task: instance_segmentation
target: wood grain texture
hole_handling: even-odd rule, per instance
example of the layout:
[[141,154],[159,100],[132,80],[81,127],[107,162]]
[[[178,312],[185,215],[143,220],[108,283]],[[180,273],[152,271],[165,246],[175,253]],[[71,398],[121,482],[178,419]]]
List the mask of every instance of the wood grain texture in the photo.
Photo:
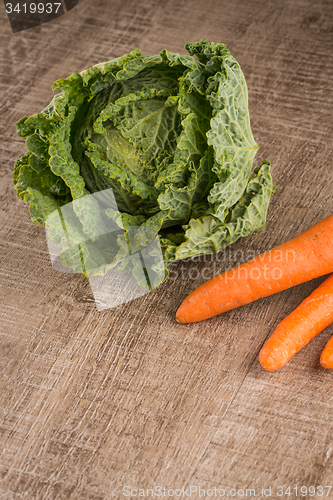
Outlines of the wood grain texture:
[[[0,399],[0,500],[35,499],[105,500],[123,498],[123,487],[146,488],[160,485],[169,488],[256,488],[258,497],[262,486],[273,489],[271,498],[278,498],[276,486],[333,485],[332,456],[332,373],[319,367],[319,356],[333,329],[328,328],[277,373],[265,373],[256,359],[263,342],[282,318],[293,310],[324,278],[310,282],[199,324],[179,325],[173,315],[185,296],[204,280],[191,270],[207,268],[206,276],[289,239],[332,212],[333,94],[333,4],[331,0],[251,0],[167,0],[163,3],[156,0],[82,0],[65,16],[25,32],[13,34],[2,4],[0,8],[0,152],[1,156],[0,207]],[[16,137],[14,123],[23,116],[42,110],[52,97],[51,84],[59,78],[141,47],[143,54],[156,53],[164,48],[184,53],[184,43],[202,38],[225,42],[241,65],[248,83],[251,118],[255,140],[261,145],[256,162],[269,158],[277,190],[270,205],[267,225],[263,232],[238,242],[210,262],[180,262],[175,268],[177,279],[170,279],[155,292],[111,310],[98,312],[88,283],[84,276],[58,273],[51,268],[43,229],[32,224],[25,204],[16,197],[11,178],[14,161],[24,152],[24,141]]]

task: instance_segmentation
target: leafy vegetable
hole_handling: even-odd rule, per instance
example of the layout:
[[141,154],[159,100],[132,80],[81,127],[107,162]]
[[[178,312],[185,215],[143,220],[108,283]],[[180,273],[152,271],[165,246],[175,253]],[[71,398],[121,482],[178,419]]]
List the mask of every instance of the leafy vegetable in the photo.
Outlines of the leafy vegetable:
[[[273,189],[269,162],[265,161],[252,177],[252,165],[258,147],[253,138],[250,126],[246,81],[239,65],[224,44],[202,41],[185,45],[190,55],[181,55],[164,50],[158,55],[142,56],[138,49],[127,55],[95,66],[54,83],[53,90],[61,89],[42,112],[21,119],[16,125],[18,135],[26,138],[27,152],[15,163],[14,182],[18,194],[29,206],[32,220],[39,225],[47,224],[53,241],[67,243],[61,258],[64,264],[87,275],[102,274],[121,261],[121,269],[132,269],[139,282],[143,282],[138,265],[139,251],[150,255],[155,278],[150,280],[152,289],[167,277],[167,263],[203,254],[217,252],[238,239],[264,228],[269,200]],[[154,245],[149,246],[158,237],[163,253],[162,263]],[[67,214],[65,222],[62,207],[70,203]],[[101,193],[100,199],[86,196],[93,193]]]

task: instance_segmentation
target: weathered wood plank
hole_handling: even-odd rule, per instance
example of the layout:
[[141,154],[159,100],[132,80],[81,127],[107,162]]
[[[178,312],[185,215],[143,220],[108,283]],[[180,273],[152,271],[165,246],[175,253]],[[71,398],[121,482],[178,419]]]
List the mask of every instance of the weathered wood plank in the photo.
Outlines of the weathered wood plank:
[[[234,2],[208,0],[126,1],[83,0],[66,15],[45,25],[13,35],[5,15],[0,20],[0,143],[2,178],[0,185],[0,263],[0,372],[1,376],[0,435],[0,485],[1,499],[97,499],[122,498],[123,486],[180,488],[185,485],[236,487],[286,486],[294,482],[319,485],[331,481],[330,373],[318,367],[319,353],[332,332],[330,327],[278,373],[268,374],[261,369],[256,358],[261,345],[276,324],[319,284],[319,279],[197,325],[177,325],[173,314],[184,297],[206,277],[290,238],[332,212],[332,85],[333,3],[329,0],[321,0],[314,5],[309,0]],[[211,262],[180,263],[175,269],[177,279],[170,279],[155,292],[109,311],[97,312],[88,282],[83,276],[58,273],[51,268],[43,229],[32,224],[26,207],[14,194],[11,177],[13,163],[24,150],[24,142],[15,136],[14,121],[43,109],[52,97],[51,85],[56,79],[140,47],[145,55],[167,48],[181,53],[186,42],[202,38],[225,42],[240,63],[247,78],[254,136],[261,147],[256,162],[271,159],[277,191],[273,198],[265,231],[234,245]]]

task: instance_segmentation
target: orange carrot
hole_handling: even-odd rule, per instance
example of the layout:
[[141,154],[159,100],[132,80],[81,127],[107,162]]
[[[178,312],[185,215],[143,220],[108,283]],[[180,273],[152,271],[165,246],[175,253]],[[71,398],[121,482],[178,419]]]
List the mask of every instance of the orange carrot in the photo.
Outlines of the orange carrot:
[[[317,335],[333,322],[333,274],[332,274],[315,290],[290,314],[279,324],[269,339],[266,341],[259,354],[259,360],[261,364],[266,370],[271,371],[277,370],[286,364],[293,356],[313,339]],[[330,366],[333,367],[333,355]]]
[[321,355],[320,360],[321,366],[322,366],[329,369],[333,368],[333,335],[327,343]]
[[267,296],[328,273],[333,272],[333,215],[327,217],[296,237],[256,257],[250,261],[246,262],[215,277],[202,284],[187,297],[180,306],[176,314],[176,319],[182,323],[187,323],[200,321]]

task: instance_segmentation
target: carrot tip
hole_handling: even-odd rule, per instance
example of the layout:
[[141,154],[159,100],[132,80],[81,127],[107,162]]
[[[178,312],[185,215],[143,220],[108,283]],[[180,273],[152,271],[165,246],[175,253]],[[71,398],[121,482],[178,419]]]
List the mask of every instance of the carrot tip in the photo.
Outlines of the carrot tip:
[[182,314],[177,313],[179,312],[177,310],[175,318],[178,323],[184,323],[183,319],[181,315]]
[[326,369],[331,369],[333,368],[333,364],[331,360],[328,360],[328,361],[324,359],[321,359],[320,362],[321,366]]
[[259,364],[265,369],[265,370],[270,372],[278,370],[281,367],[274,367],[273,365],[273,367],[269,365],[266,365],[262,363]]

